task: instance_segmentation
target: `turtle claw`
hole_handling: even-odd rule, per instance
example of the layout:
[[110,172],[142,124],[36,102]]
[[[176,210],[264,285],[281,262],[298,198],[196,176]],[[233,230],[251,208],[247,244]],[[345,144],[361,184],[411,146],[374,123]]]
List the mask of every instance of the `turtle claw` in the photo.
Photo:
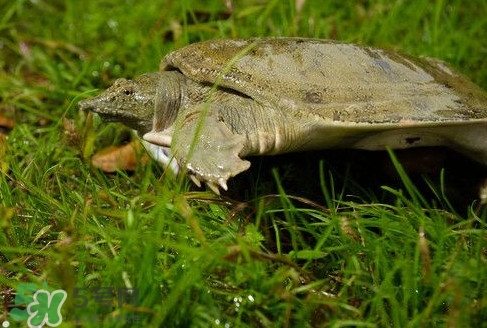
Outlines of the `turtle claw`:
[[223,189],[226,191],[228,190],[228,187],[225,179],[223,178],[219,178],[218,181],[218,183],[221,187]]
[[[219,189],[221,188],[226,191],[228,190],[228,187],[225,179],[223,178],[219,178],[217,182],[213,181],[207,181],[206,183],[209,188],[216,194],[220,195],[220,191]],[[201,182],[195,175],[191,174],[189,174],[190,179],[191,179],[196,186],[200,188],[201,186]]]
[[190,178],[197,187],[201,187],[201,182],[200,179],[199,181],[197,177],[191,174],[189,176]]
[[220,195],[220,191],[218,185],[217,185],[213,182],[208,182],[206,183],[209,188],[217,195]]

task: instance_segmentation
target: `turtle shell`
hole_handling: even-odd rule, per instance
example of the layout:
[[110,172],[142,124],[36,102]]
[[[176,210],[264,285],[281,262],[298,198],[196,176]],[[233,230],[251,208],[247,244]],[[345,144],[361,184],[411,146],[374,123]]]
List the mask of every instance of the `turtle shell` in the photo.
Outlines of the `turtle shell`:
[[264,104],[285,110],[297,110],[312,113],[335,125],[371,126],[399,124],[418,126],[431,125],[436,126],[443,123],[465,123],[471,121],[487,120],[487,93],[458,72],[441,61],[427,58],[416,58],[379,49],[324,40],[292,38],[255,38],[242,40],[213,40],[193,44],[168,54],[162,61],[160,70],[178,70],[193,81],[231,89]]

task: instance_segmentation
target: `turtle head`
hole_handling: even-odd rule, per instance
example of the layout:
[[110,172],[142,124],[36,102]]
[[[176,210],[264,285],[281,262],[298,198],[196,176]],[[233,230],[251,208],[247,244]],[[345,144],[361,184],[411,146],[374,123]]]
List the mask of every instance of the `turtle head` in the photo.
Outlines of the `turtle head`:
[[120,122],[138,131],[141,135],[152,129],[154,114],[154,108],[158,91],[161,84],[161,79],[164,79],[164,74],[160,72],[142,74],[134,80],[121,79],[117,79],[111,87],[101,94],[93,98],[80,101],[79,106],[80,110],[91,110],[101,116],[103,120],[107,121]]

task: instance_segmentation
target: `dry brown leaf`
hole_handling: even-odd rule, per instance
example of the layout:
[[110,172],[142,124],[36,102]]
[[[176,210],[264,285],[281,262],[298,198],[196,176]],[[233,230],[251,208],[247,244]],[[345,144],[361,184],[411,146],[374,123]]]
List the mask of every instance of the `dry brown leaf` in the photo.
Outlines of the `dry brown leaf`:
[[7,172],[9,167],[8,163],[4,160],[7,153],[7,145],[4,141],[5,137],[9,131],[13,129],[15,125],[14,121],[0,114],[0,172]]
[[139,161],[144,165],[149,159],[147,154],[140,155],[142,150],[142,146],[139,141],[134,140],[129,143],[121,146],[114,146],[106,148],[100,151],[93,156],[91,161],[93,166],[100,169],[105,172],[114,172],[118,170],[129,171],[134,171]]
[[8,170],[9,168],[9,164],[8,160],[6,160],[7,149],[7,145],[4,141],[5,135],[1,133],[0,134],[0,172],[5,174]]
[[6,117],[4,117],[1,113],[0,116],[0,135],[2,134],[6,134],[8,131],[13,129],[15,125],[14,121]]
[[64,135],[66,137],[67,141],[70,145],[79,145],[81,141],[81,136],[74,123],[74,121],[69,119],[64,116],[63,115],[62,119]]

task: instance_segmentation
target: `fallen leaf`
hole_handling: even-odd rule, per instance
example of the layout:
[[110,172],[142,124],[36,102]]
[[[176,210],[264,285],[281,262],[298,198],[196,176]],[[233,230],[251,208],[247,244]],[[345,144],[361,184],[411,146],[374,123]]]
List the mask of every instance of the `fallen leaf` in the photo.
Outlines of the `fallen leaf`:
[[94,155],[91,160],[93,166],[102,170],[102,171],[110,173],[118,170],[129,171],[133,171],[139,162],[145,164],[150,159],[146,152],[142,153],[143,149],[141,144],[138,140],[134,140],[129,143],[121,146],[114,146],[103,149]]
[[4,135],[8,133],[9,131],[13,129],[15,125],[14,121],[0,114],[0,135]]
[[7,161],[5,160],[5,156],[7,153],[7,145],[4,141],[5,137],[8,133],[9,131],[13,129],[15,125],[14,121],[8,118],[7,118],[0,114],[0,172],[4,173],[8,171],[9,165]]
[[64,116],[63,115],[62,120],[64,135],[66,138],[67,142],[71,145],[79,145],[81,142],[81,136],[74,123],[74,121],[69,119]]
[[8,162],[5,161],[5,156],[7,153],[7,146],[5,142],[4,144],[4,140],[5,136],[1,133],[0,134],[0,172],[4,173],[8,171],[8,166],[9,168]]

